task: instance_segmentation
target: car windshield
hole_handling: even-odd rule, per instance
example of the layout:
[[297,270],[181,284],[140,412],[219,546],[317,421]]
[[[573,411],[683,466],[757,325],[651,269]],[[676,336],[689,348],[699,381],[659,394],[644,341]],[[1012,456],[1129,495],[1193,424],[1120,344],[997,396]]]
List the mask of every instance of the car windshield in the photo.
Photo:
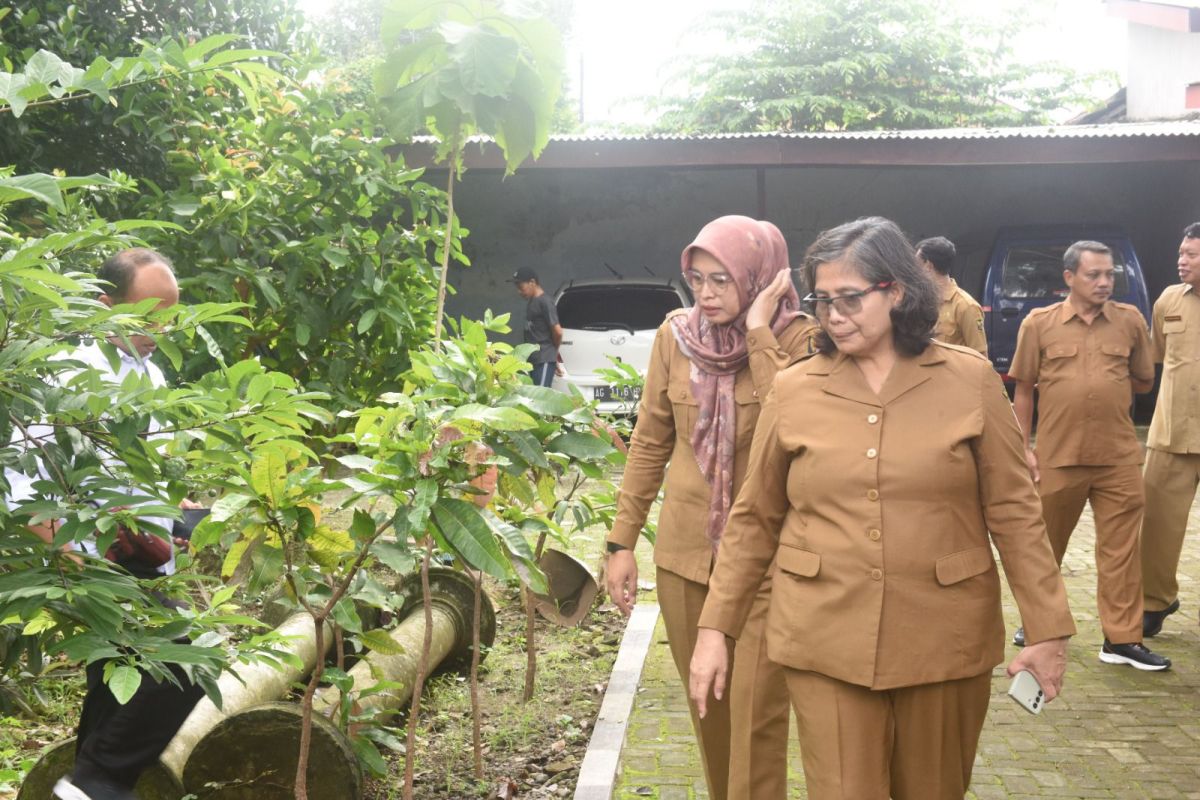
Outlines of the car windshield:
[[[1007,254],[1003,270],[1003,296],[1010,298],[1043,298],[1064,296],[1068,293],[1063,278],[1063,255],[1070,243],[1015,247]],[[1112,248],[1112,254],[1114,259],[1115,273],[1113,297],[1123,297],[1129,294],[1129,282],[1125,262],[1120,249]]]
[[676,290],[666,286],[627,285],[623,286],[590,286],[569,288],[558,298],[557,307],[560,324],[565,328],[581,330],[606,330],[612,328],[628,328],[634,330],[653,330],[659,326],[670,311],[682,307],[682,301]]

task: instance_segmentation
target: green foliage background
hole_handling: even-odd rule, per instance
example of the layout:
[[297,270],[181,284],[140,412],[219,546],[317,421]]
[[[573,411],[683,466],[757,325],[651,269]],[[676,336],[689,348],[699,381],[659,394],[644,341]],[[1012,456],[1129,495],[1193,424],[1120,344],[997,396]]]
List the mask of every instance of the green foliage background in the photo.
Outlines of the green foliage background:
[[88,97],[19,116],[0,114],[0,163],[12,164],[17,171],[79,174],[119,170],[137,179],[137,193],[80,197],[69,217],[54,211],[36,211],[15,221],[17,228],[35,232],[103,217],[173,220],[188,231],[146,237],[174,261],[185,301],[240,301],[249,327],[221,327],[210,332],[216,346],[189,351],[179,368],[184,378],[194,378],[213,368],[218,350],[237,358],[254,356],[312,389],[327,392],[340,409],[396,388],[412,347],[428,339],[433,329],[434,256],[444,237],[444,196],[384,152],[391,139],[377,124],[373,95],[347,83],[315,80],[312,68],[320,64],[314,42],[291,0],[214,0],[195,4],[102,2],[79,6],[56,0],[37,0],[0,19],[1,55],[17,68],[43,47],[83,62],[128,52],[138,36],[160,42],[168,52],[216,30],[238,34],[234,48],[263,47],[277,54],[244,74],[193,74],[181,80],[144,82],[120,92],[120,102]]
[[984,26],[947,0],[751,0],[743,9],[714,14],[700,25],[697,33],[730,39],[730,46],[717,52],[702,52],[677,70],[674,78],[684,91],[655,103],[661,115],[653,127],[656,132],[689,133],[780,131],[843,131],[1045,124],[1054,112],[1096,101],[1096,87],[1107,79],[1082,73],[1049,57],[1031,64],[1020,63],[1012,50],[1012,39],[1048,9],[1034,2],[1010,3],[1012,11],[1003,27]]

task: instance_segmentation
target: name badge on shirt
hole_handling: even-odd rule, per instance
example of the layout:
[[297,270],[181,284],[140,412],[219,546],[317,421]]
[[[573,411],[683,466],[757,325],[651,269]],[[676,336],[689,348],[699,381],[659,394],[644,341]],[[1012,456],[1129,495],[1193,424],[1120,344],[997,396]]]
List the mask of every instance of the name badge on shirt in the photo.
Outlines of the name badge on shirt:
[[1178,321],[1182,321],[1182,315],[1164,315],[1164,321],[1169,322]]

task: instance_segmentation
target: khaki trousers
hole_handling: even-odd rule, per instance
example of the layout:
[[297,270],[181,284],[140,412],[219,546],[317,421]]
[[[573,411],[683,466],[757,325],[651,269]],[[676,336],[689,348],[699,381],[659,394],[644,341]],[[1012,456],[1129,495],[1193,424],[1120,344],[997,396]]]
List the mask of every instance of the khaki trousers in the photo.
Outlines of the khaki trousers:
[[1190,512],[1200,480],[1200,454],[1177,454],[1150,448],[1147,452],[1144,470],[1146,509],[1141,531],[1141,557],[1144,603],[1146,611],[1162,611],[1178,598],[1177,571]]
[[1077,524],[1085,503],[1090,501],[1095,517],[1095,559],[1097,567],[1097,607],[1104,635],[1114,644],[1141,642],[1142,638],[1142,583],[1139,536],[1145,502],[1140,465],[1114,466],[1079,466],[1042,468],[1039,488],[1048,535],[1057,562],[1061,565],[1071,535]]
[[[743,632],[731,648],[731,671],[724,700],[709,699],[705,719],[700,719],[693,704],[689,704],[704,767],[711,800],[785,800],[787,785],[787,750],[789,734],[789,699],[782,667],[767,659],[765,632],[770,580],[760,590]],[[662,569],[656,570],[658,598],[672,655],[686,691],[690,661],[697,637],[699,619],[708,587]]]
[[974,759],[990,698],[991,672],[965,679],[880,691],[840,681],[818,673],[785,668],[787,684],[797,716],[808,800],[962,800],[969,786]]

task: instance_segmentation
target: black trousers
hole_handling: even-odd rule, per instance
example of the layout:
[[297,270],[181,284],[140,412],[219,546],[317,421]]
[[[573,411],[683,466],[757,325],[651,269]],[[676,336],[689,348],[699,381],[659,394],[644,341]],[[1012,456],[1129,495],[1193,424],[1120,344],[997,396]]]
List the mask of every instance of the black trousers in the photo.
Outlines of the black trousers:
[[166,681],[156,681],[144,672],[141,685],[127,703],[121,705],[103,682],[104,660],[87,666],[87,689],[77,733],[75,782],[99,780],[132,790],[143,770],[155,762],[204,693],[202,688],[191,683],[179,667],[173,666],[172,671],[180,681],[182,689]]

